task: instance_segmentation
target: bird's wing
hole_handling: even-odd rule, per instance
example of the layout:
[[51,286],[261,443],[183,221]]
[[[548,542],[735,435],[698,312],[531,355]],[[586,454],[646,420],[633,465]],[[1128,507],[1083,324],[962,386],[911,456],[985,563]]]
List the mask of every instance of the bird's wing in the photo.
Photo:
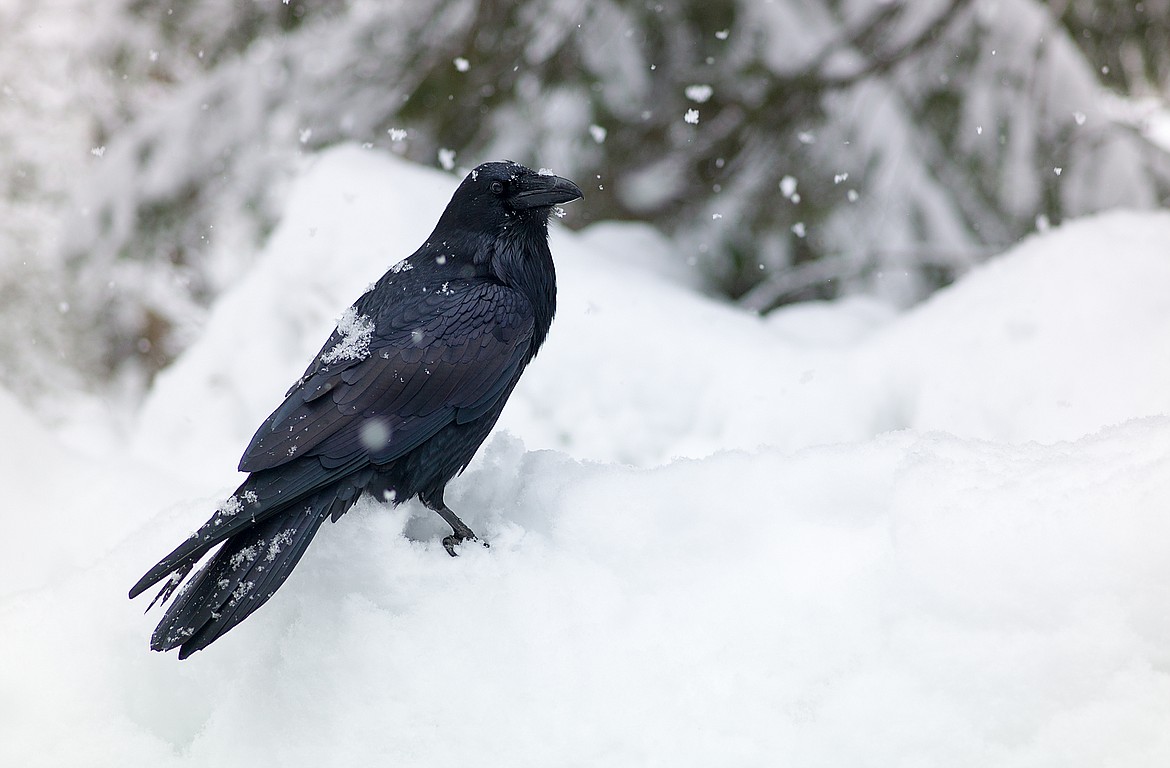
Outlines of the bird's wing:
[[[256,432],[241,461],[239,469],[253,474],[210,520],[147,573],[130,592],[133,597],[166,576],[180,574],[163,593],[167,595],[198,560],[220,542],[353,473],[371,472],[371,465],[391,461],[409,452],[451,422],[472,420],[492,407],[508,390],[529,356],[534,322],[532,308],[521,295],[497,283],[454,281],[440,288],[382,304],[380,310],[361,301],[346,315],[312,364],[281,405]],[[336,493],[352,493],[366,484],[357,480]]]
[[384,463],[405,455],[452,421],[466,422],[486,412],[508,388],[528,359],[534,321],[531,307],[520,294],[500,284],[480,281],[454,281],[417,298],[368,315],[348,312],[325,347],[283,403],[259,428],[240,461],[240,471],[251,472],[273,468],[307,455],[317,456],[325,470],[367,462]]

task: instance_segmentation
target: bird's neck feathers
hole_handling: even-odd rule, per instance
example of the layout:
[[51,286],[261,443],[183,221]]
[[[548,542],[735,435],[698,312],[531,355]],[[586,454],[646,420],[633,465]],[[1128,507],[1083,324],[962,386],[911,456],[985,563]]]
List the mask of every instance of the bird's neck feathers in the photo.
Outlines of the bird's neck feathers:
[[496,238],[490,258],[490,270],[500,281],[524,295],[534,308],[535,324],[531,355],[535,355],[547,334],[556,310],[556,282],[554,265],[548,243],[547,220],[518,218],[510,220]]
[[523,295],[533,308],[535,324],[530,356],[534,356],[544,340],[551,325],[556,305],[556,283],[554,266],[548,243],[547,215],[510,215],[496,225],[492,234],[485,233],[482,223],[474,227],[464,226],[446,214],[423,247],[422,252],[442,257],[449,254],[458,261],[453,264],[444,260],[447,269],[462,264],[464,269],[473,269],[476,274],[488,275]]

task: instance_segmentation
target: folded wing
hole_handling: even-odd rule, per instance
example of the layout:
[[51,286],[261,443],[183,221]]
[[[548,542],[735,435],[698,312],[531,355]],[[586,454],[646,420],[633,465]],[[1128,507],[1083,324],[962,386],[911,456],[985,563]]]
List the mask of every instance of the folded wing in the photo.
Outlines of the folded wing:
[[340,358],[330,352],[348,340],[336,331],[300,382],[290,391],[282,405],[260,426],[240,461],[240,471],[254,472],[279,466],[302,456],[315,455],[327,466],[351,465],[355,459],[382,465],[410,452],[453,421],[466,421],[491,407],[512,383],[529,357],[534,315],[521,295],[499,283],[478,281],[449,285],[430,292],[410,311],[402,311],[389,318],[373,315],[369,344],[359,355]]

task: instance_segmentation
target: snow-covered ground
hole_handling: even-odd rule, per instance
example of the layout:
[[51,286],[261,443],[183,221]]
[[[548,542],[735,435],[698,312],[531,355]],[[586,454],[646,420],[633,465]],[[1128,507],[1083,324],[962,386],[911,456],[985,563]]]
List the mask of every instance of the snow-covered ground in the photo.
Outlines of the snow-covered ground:
[[425,238],[457,180],[352,147],[330,151],[307,169],[256,267],[218,302],[200,340],[158,380],[131,440],[119,443],[75,425],[49,431],[1,392],[4,536],[0,537],[0,766],[713,766],[1167,766],[1170,755],[1170,215],[1114,213],[1079,221],[1030,239],[906,314],[863,299],[796,306],[762,320],[699,295],[648,230],[615,224],[552,235],[562,293],[553,332],[475,463],[451,485],[447,500],[492,546],[449,559],[439,542],[443,524],[413,503],[393,511],[367,500],[321,533],[295,573],[267,606],[213,646],[184,662],[146,650],[158,613],[124,599],[127,588],[234,488],[237,455],[355,295]]

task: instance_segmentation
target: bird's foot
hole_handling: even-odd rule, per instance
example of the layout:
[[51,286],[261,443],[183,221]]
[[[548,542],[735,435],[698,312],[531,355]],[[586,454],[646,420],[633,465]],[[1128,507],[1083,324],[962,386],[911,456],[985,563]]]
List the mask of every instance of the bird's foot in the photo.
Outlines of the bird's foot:
[[474,541],[479,543],[486,548],[490,546],[488,542],[480,540],[474,534],[468,535],[461,535],[452,533],[442,540],[442,544],[450,556],[455,557],[459,555],[454,549],[465,541]]
[[[454,548],[467,540],[480,541],[474,532],[444,503],[441,490],[437,495],[420,495],[420,499],[426,506],[439,514],[452,528],[453,533],[442,540],[443,546],[451,557],[458,556]],[[480,542],[484,547],[488,546],[486,542]]]

